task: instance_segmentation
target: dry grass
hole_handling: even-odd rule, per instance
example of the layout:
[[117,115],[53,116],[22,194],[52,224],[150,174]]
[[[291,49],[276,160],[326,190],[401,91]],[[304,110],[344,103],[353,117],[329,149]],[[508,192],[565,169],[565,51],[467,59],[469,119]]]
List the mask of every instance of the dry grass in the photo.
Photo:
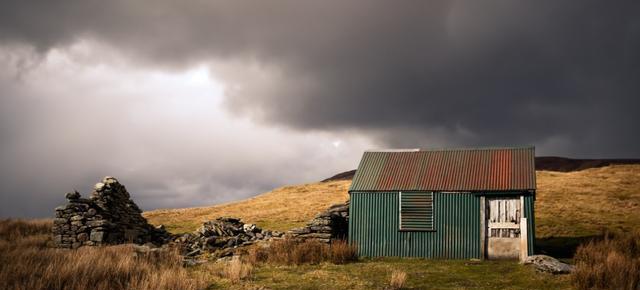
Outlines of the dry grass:
[[244,262],[240,259],[232,259],[224,269],[223,273],[225,278],[229,279],[233,284],[238,283],[242,280],[248,279],[252,276],[253,272],[253,264]]
[[30,236],[47,236],[50,234],[52,227],[52,221],[48,219],[31,220],[27,221],[7,219],[5,220],[0,220],[0,238],[5,241],[11,241],[20,240]]
[[329,259],[332,263],[337,264],[344,264],[350,262],[357,261],[358,258],[357,253],[357,247],[352,244],[348,244],[347,241],[341,240],[333,241],[329,249]]
[[266,263],[286,265],[317,264],[325,259],[327,250],[324,244],[314,241],[301,242],[291,239],[283,239],[271,243],[269,247],[258,247],[254,248],[249,251],[249,260],[258,263]]
[[348,189],[351,181],[335,181],[333,182],[304,184],[295,186],[285,186],[249,199],[242,201],[206,207],[179,209],[165,209],[150,211],[143,214],[151,223],[156,225],[163,224],[171,231],[175,233],[184,232],[190,232],[198,228],[204,220],[212,219],[221,216],[232,216],[242,218],[245,223],[255,223],[260,227],[272,230],[285,231],[295,227],[302,226],[317,214],[333,204],[343,202],[348,199]]
[[330,262],[334,264],[344,264],[350,262],[357,261],[357,252],[355,246],[349,244],[344,241],[335,241],[330,245],[311,240],[305,241],[299,241],[291,239],[284,239],[272,242],[268,247],[263,247],[259,246],[251,248],[248,252],[247,258],[252,264],[266,263],[284,265],[318,264],[322,262]]
[[537,183],[538,187],[536,205],[536,237],[565,236],[584,236],[601,234],[605,228],[613,230],[628,231],[637,229],[640,224],[640,173],[640,165],[618,165],[566,173],[543,171],[537,172]]
[[579,289],[623,289],[633,290],[640,289],[640,231],[633,234],[606,235],[603,241],[593,241],[585,245],[579,247],[574,258],[576,264],[576,268],[572,275],[572,281],[575,287]]
[[407,277],[407,275],[405,272],[396,270],[392,272],[390,280],[390,288],[393,289],[402,289],[405,285]]
[[202,281],[207,281],[208,287],[205,289],[251,289],[250,285],[252,284],[255,277],[255,273],[258,269],[252,262],[247,260],[246,257],[241,257],[235,256],[228,260],[224,260],[212,261],[189,268],[190,273],[195,277]]
[[134,255],[134,249],[130,245],[96,248],[85,247],[77,250],[69,250],[49,248],[51,223],[47,221],[0,220],[0,279],[4,289],[202,289],[205,285],[191,278],[182,265],[182,259],[176,252],[168,251],[152,255]]

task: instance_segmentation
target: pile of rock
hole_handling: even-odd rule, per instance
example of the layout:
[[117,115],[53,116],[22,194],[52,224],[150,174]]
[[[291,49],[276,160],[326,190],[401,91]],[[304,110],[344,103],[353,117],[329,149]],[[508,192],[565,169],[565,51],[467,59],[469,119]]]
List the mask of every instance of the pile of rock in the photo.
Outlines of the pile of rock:
[[182,254],[188,257],[194,257],[206,253],[210,253],[216,257],[223,257],[231,255],[237,247],[250,245],[260,240],[268,240],[282,237],[282,233],[275,231],[262,230],[253,224],[244,224],[239,218],[225,217],[221,217],[214,220],[205,222],[197,231],[179,237],[176,241],[181,244]]
[[574,266],[561,262],[554,258],[550,256],[544,255],[533,255],[527,257],[523,262],[523,264],[528,265],[532,265],[537,271],[544,272],[554,274],[569,274],[574,270]]
[[83,198],[77,191],[65,194],[69,204],[55,208],[56,214],[52,231],[55,245],[64,248],[77,248],[84,245],[90,246],[107,244],[136,243],[140,244],[149,243],[160,245],[172,240],[170,236],[161,226],[157,228],[149,224],[141,214],[141,210],[131,199],[124,185],[120,184],[116,178],[106,176],[102,181],[96,184],[90,198]]
[[336,204],[331,206],[325,211],[319,214],[304,227],[299,228],[295,228],[287,232],[287,235],[297,239],[311,239],[326,243],[328,243],[333,239],[346,239],[348,233],[349,201],[342,204]]

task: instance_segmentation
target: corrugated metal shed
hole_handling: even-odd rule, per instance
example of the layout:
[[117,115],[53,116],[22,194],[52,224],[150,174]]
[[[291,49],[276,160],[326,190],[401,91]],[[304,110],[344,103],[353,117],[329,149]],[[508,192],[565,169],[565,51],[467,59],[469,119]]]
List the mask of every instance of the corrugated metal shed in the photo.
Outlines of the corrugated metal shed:
[[398,211],[399,203],[399,192],[358,192],[351,194],[351,201],[349,223],[349,242],[357,245],[359,255],[373,257],[382,256],[417,257],[451,259],[460,259],[481,258],[480,231],[480,201],[478,197],[470,193],[446,193],[438,192],[434,193],[435,204],[434,213],[434,231],[399,231],[400,216]]
[[352,183],[350,191],[500,191],[536,190],[534,158],[535,159],[534,147],[523,147],[521,148],[497,148],[429,150],[379,151],[369,151],[365,152]]

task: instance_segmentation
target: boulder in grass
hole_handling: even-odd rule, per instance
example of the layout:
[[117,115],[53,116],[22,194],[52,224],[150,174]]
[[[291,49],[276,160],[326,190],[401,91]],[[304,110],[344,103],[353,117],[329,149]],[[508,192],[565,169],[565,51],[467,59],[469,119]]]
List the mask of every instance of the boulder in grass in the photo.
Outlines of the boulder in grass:
[[526,265],[533,265],[536,270],[553,274],[567,274],[573,271],[574,266],[561,262],[554,258],[546,255],[534,255],[526,258],[523,263]]

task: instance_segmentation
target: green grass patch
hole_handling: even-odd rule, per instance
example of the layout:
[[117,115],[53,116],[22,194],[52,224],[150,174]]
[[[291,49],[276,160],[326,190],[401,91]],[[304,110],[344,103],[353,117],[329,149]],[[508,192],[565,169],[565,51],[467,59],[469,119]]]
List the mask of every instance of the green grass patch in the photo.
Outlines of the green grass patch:
[[186,221],[178,221],[171,223],[165,224],[165,227],[168,232],[175,234],[181,234],[190,233],[198,229],[202,224],[202,222],[198,223],[199,222],[188,220],[184,220]]
[[342,265],[337,265],[326,263],[318,265],[284,266],[263,265],[256,268],[253,279],[233,286],[221,281],[214,282],[211,286],[211,290],[222,286],[240,289],[248,288],[289,289],[382,289],[389,286],[390,277],[393,271],[402,271],[407,273],[406,289],[570,289],[570,282],[567,276],[555,276],[548,274],[538,273],[530,267],[521,265],[514,261],[488,261],[478,262],[462,260],[434,260],[403,258],[380,258],[378,259],[367,259],[360,262]]
[[[296,227],[300,227],[304,226],[307,222],[292,222],[270,221],[262,220],[253,222],[248,220],[248,223],[255,223],[258,227],[262,229],[273,230],[284,232],[288,230]],[[175,221],[171,223],[164,224],[166,228],[170,233],[177,234],[191,233],[201,227],[202,222],[199,223],[195,221],[189,220],[185,220],[183,221]]]
[[275,231],[285,232],[293,228],[305,226],[308,221],[283,221],[263,220],[253,221],[259,228],[268,230]]

